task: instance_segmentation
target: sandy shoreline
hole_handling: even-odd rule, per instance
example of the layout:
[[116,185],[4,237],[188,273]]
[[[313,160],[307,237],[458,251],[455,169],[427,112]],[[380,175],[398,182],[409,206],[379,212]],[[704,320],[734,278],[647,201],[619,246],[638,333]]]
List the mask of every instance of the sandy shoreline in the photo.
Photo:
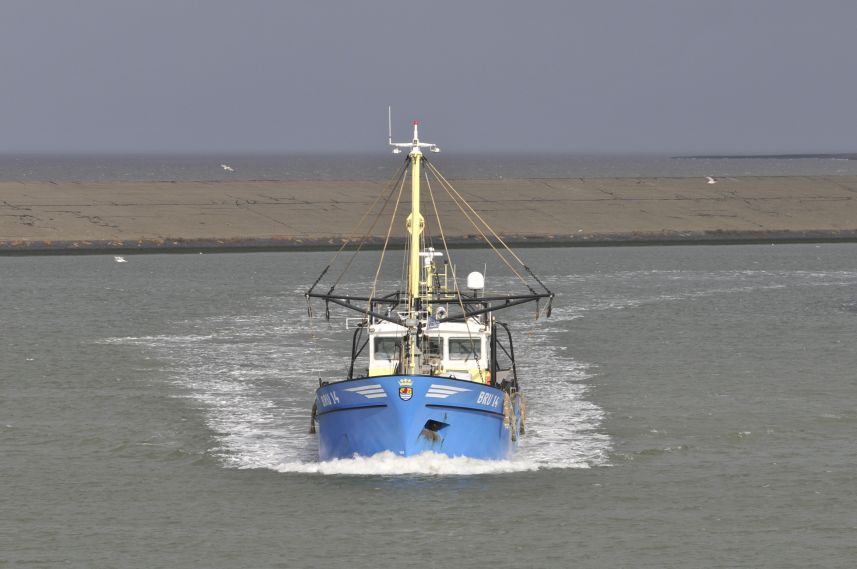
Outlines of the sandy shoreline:
[[[373,200],[389,186],[385,181],[254,181],[245,182],[0,182],[0,254],[120,251],[310,249],[338,247],[349,236]],[[566,245],[833,241],[857,241],[857,176],[728,177],[711,184],[704,178],[627,178],[459,180],[452,183],[508,242],[520,245]],[[477,231],[459,214],[456,205],[437,187],[433,189],[445,232],[451,243],[463,246],[479,242]],[[370,234],[369,244],[382,244],[389,217],[385,215]],[[397,223],[393,230],[393,241],[400,240],[404,231]],[[425,212],[430,228],[434,223],[434,212]]]

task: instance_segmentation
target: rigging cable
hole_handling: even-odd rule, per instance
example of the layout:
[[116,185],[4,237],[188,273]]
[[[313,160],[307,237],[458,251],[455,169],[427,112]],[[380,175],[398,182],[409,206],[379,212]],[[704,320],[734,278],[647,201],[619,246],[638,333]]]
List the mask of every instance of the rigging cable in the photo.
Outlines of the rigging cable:
[[[389,186],[390,190],[381,208],[377,213],[371,225],[360,239],[358,246],[344,268],[326,294],[331,294],[359,253],[387,206],[396,188],[396,184],[403,178],[407,170],[408,161],[406,159],[401,167],[385,188]],[[313,313],[310,298],[311,293],[327,273],[344,249],[353,238],[347,237],[319,276],[305,294],[308,316],[312,321]],[[358,231],[368,216],[374,209],[379,200],[384,196],[385,191],[381,191],[375,199],[352,230],[351,235],[356,235]],[[329,322],[329,306],[325,303],[325,315]]]
[[[344,242],[336,252],[322,272],[306,293],[307,300],[309,303],[309,295],[333,265],[340,254],[352,239],[347,237]],[[384,188],[391,187],[390,192],[384,205],[380,211],[376,215],[375,224],[385,208],[392,194],[395,190],[395,184],[404,173],[407,163],[406,163],[390,181],[389,185]],[[384,194],[384,190],[376,196],[370,207],[364,213],[362,217],[352,230],[350,235],[355,235],[360,227],[374,207]],[[374,222],[372,226],[362,238],[358,250],[363,244],[374,226]]]
[[[361,238],[359,244],[346,265],[340,273],[328,292],[329,295],[339,283],[348,270],[378,222],[386,208],[396,188],[396,186],[405,175],[407,168],[407,160],[394,178],[390,181],[390,190],[381,208],[376,215],[371,225],[366,232]],[[379,200],[383,194],[382,192],[375,200],[368,210],[366,211],[354,230],[354,234],[360,226]],[[348,242],[347,240],[336,254],[339,254]]]
[[[455,193],[459,198],[490,232],[498,241],[539,284],[546,291],[550,294],[550,291],[544,284],[523,261],[505,242],[479,214],[463,197],[441,173],[432,164],[428,164],[433,173],[442,183],[447,185],[451,191]],[[533,294],[535,292],[528,286]],[[501,257],[505,262],[505,257]]]
[[428,176],[426,174],[426,183],[437,221],[439,231],[447,258],[452,272],[454,286],[457,300],[464,316],[464,321],[467,331],[472,354],[475,360],[480,379],[484,382],[485,378],[480,365],[478,356],[476,358],[475,346],[467,316],[467,312],[464,306],[461,293],[456,276],[455,267],[450,255],[447,243],[431,186]]
[[440,183],[442,187],[461,211],[465,217],[478,232],[495,253],[532,293],[536,294],[524,277],[517,271],[500,251],[495,246],[480,227],[464,209],[461,204],[462,203],[470,209],[482,223],[506,249],[508,252],[520,262],[520,258],[506,245],[486,222],[475,211],[463,197],[440,173],[431,163],[429,167]]
[[392,229],[403,191],[405,183],[405,176],[402,176],[399,183],[399,189],[390,222],[382,249],[377,269],[374,276],[370,298],[372,300],[375,296],[378,278],[383,264]]

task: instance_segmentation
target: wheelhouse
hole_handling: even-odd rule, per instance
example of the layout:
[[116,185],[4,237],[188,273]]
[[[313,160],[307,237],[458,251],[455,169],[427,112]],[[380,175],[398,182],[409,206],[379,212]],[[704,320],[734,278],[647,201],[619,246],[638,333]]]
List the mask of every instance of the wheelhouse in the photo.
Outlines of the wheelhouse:
[[[446,323],[424,332],[419,338],[417,346],[422,363],[420,371],[426,375],[435,375],[488,383],[490,377],[488,352],[491,332],[473,318],[470,323]],[[369,352],[368,377],[396,374],[406,348],[407,328],[395,324],[384,322],[371,326],[369,330]]]

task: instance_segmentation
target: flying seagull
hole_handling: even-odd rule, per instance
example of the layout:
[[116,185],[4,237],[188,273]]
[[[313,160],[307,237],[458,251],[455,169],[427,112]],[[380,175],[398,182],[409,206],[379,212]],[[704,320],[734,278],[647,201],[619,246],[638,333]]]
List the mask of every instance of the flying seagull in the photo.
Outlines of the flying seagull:
[[716,182],[716,181],[713,177],[709,176],[706,176],[708,185],[709,184],[715,184]]
[[115,262],[120,263],[127,263],[127,261],[124,257],[120,256],[114,256],[114,258]]
[[226,164],[221,164],[220,166],[227,172],[234,172],[234,168]]

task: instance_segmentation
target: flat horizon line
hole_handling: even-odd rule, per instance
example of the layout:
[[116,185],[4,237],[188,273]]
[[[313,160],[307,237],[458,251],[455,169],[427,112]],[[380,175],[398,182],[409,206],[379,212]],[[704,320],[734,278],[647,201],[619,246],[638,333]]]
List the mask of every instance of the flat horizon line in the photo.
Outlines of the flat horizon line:
[[[388,152],[384,149],[379,152],[369,151],[351,152],[275,151],[253,152],[197,151],[140,151],[74,151],[70,152],[50,151],[26,152],[8,152],[0,151],[0,159],[44,158],[225,158],[293,157],[298,158],[317,158],[321,157],[342,158],[386,157]],[[486,158],[494,156],[501,157],[556,157],[597,158],[601,157],[691,159],[782,159],[805,158],[836,158],[857,159],[857,151],[819,152],[724,153],[684,154],[665,152],[563,152],[513,151],[467,151],[442,153],[440,159],[446,156],[459,157],[475,157]]]

